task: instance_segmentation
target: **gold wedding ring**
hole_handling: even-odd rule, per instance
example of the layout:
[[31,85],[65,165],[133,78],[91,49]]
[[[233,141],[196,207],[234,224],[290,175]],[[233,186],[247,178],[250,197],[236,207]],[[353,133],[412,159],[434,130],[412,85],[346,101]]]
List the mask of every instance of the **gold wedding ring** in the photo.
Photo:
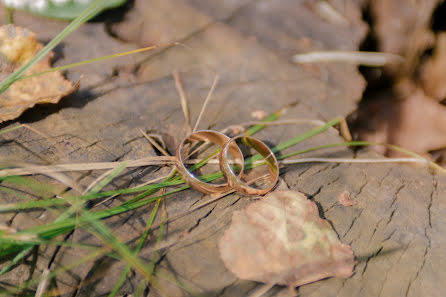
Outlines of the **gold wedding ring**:
[[[192,133],[182,140],[176,151],[176,158],[177,156],[176,165],[177,169],[183,177],[185,181],[190,187],[207,194],[213,194],[226,192],[232,188],[228,183],[220,184],[212,184],[204,182],[186,168],[185,161],[186,158],[182,155],[189,153],[183,149],[188,142],[197,141],[210,142],[220,146],[222,148],[231,139],[227,136],[217,131],[205,130]],[[242,152],[234,141],[231,145],[226,145],[226,155],[231,154],[240,164],[241,170],[239,175],[243,174],[244,164],[244,160]]]
[[[266,144],[256,138],[245,136],[237,136],[232,138],[224,144],[220,154],[220,168],[229,186],[238,192],[247,195],[264,195],[273,189],[278,182],[279,174],[279,166],[274,154]],[[234,145],[238,146],[235,141],[239,139],[246,145],[257,151],[264,159],[268,167],[269,171],[270,183],[267,188],[257,188],[251,187],[248,183],[241,180],[241,174],[237,175],[234,172],[229,160],[229,154]]]

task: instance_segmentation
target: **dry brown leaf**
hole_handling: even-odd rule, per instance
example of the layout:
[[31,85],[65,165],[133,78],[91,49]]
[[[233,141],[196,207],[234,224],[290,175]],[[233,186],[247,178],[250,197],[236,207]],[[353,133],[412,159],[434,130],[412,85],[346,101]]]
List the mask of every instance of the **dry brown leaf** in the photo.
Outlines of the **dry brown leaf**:
[[374,18],[376,34],[379,42],[380,51],[401,55],[406,58],[406,63],[399,65],[389,65],[395,68],[387,67],[393,72],[397,70],[407,74],[414,70],[420,56],[424,51],[434,43],[434,35],[430,28],[431,17],[434,10],[442,0],[428,0],[418,1],[396,0],[377,0],[370,1],[371,11]]
[[231,225],[219,242],[220,254],[225,266],[239,278],[267,283],[273,283],[295,287],[333,276],[344,277],[350,277],[355,264],[353,252],[350,246],[341,243],[329,223],[319,217],[319,213],[315,203],[307,199],[304,194],[294,191],[275,191],[264,198],[247,206],[244,210],[234,212]]
[[[400,146],[420,154],[424,154],[430,151],[446,147],[446,107],[438,103],[430,97],[424,94],[423,90],[416,88],[403,100],[397,104],[396,113],[389,123],[389,142]],[[396,155],[395,153],[390,153],[391,156]]]
[[[16,118],[25,110],[39,103],[57,103],[62,97],[71,93],[77,89],[77,85],[73,85],[73,83],[64,79],[60,72],[52,72],[47,74],[18,81],[13,84],[4,92],[0,96],[0,122],[2,122]],[[36,41],[35,34],[27,29],[10,25],[0,26],[0,53],[2,57],[0,71],[0,78],[3,79],[35,55],[43,46]],[[50,60],[52,55],[50,54],[43,59],[26,72],[26,75],[42,72],[50,68]]]
[[431,96],[436,100],[440,101],[446,98],[446,33],[440,33],[437,37],[437,41],[433,57],[426,62],[423,66],[421,72],[421,79],[423,84],[423,88],[426,93]]
[[338,201],[341,205],[346,206],[352,206],[353,204],[353,200],[352,200],[349,192],[348,191],[344,191],[339,195],[338,200]]
[[[424,155],[431,151],[441,149],[446,147],[446,107],[425,94],[421,88],[417,86],[410,80],[406,79],[399,82],[395,87],[396,93],[383,93],[373,102],[375,103],[364,109],[364,114],[367,114],[367,124],[370,129],[364,129],[367,131],[360,132],[362,139],[373,142],[388,143],[397,145],[416,153]],[[391,157],[404,156],[404,154],[389,150],[385,153]],[[395,101],[395,97],[403,99]]]

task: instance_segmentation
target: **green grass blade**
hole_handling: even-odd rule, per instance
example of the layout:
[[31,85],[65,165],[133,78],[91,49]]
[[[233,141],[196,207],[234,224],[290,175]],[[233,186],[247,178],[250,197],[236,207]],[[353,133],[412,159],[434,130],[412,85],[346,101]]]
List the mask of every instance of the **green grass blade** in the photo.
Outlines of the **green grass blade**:
[[[250,136],[255,134],[262,130],[262,129],[266,127],[265,125],[257,124],[258,125],[254,125],[245,131],[245,135]],[[271,122],[276,120],[279,119],[283,112],[283,109],[281,109],[269,115],[261,121],[266,122]]]
[[[50,280],[59,274],[70,270],[84,263],[104,254],[108,251],[106,248],[102,248],[95,251],[81,258],[76,261],[64,266],[60,267],[49,273],[46,277]],[[22,290],[26,290],[28,288],[36,285],[43,280],[43,277],[37,277],[26,282],[19,288],[15,289],[14,293],[13,291],[5,293],[0,291],[0,296],[5,296],[9,297],[14,295],[15,296],[22,296]]]
[[25,74],[26,71],[28,70],[45,56],[53,49],[64,39],[81,25],[87,21],[101,10],[104,4],[108,0],[96,0],[78,17],[74,20],[61,32],[55,37],[44,47],[30,60],[10,75],[0,83],[0,93],[2,93],[12,84]]
[[[145,230],[142,235],[135,250],[135,254],[138,254],[144,243],[149,233],[151,227],[154,221],[160,205],[161,199],[158,199],[155,205],[147,222]],[[115,297],[118,292],[124,283],[131,268],[131,264],[128,264],[125,268],[121,275],[119,279],[108,296],[111,297]]]
[[0,271],[0,275],[1,275],[7,272],[15,265],[26,256],[30,252],[33,247],[33,245],[25,247],[24,247],[7,265]]
[[138,271],[148,280],[150,280],[152,276],[152,272],[148,269],[147,265],[142,262],[140,258],[135,255],[127,246],[116,238],[111,231],[101,220],[97,219],[88,212],[90,211],[83,211],[82,216],[88,223],[86,229],[88,230],[116,252],[125,260],[132,265],[133,268]]
[[13,127],[5,129],[4,129],[0,131],[0,135],[4,134],[8,132],[10,132],[16,130],[20,128],[23,128],[23,125],[18,125]]
[[160,45],[156,45],[129,51],[100,57],[86,60],[70,64],[57,67],[51,68],[47,70],[29,75],[18,78],[18,80],[22,80],[38,76],[57,71],[61,71],[88,64],[107,60],[133,54],[139,53],[156,49],[163,47],[172,46],[178,43],[174,42]]
[[126,168],[127,164],[125,161],[124,163],[123,163],[112,171],[108,176],[103,179],[95,186],[91,189],[90,193],[94,194],[97,193],[103,188],[107,185],[116,177]]
[[369,146],[370,144],[369,142],[363,141],[351,141],[349,142],[345,142],[329,144],[318,146],[313,147],[282,155],[282,156],[278,157],[278,160],[281,160],[294,156],[313,151],[336,147],[361,146]]

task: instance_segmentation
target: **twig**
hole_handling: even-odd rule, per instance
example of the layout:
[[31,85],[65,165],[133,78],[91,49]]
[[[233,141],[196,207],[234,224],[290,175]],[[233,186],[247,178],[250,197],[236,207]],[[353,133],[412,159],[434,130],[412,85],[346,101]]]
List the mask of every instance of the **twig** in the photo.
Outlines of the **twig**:
[[401,63],[405,61],[401,56],[388,53],[376,52],[350,51],[315,51],[302,54],[297,54],[292,57],[293,62],[301,64],[304,63],[334,62],[345,62],[362,65],[369,66],[382,66],[388,63],[392,62],[396,62]]
[[219,79],[219,75],[217,73],[214,78],[214,80],[210,90],[208,93],[208,94],[203,105],[198,118],[194,127],[193,132],[196,131],[197,128],[200,122],[202,115],[203,115],[207,105],[210,100],[211,97],[217,84]]
[[188,134],[192,132],[191,122],[190,119],[190,115],[189,106],[187,98],[182,82],[180,74],[178,71],[173,71],[173,75],[175,86],[180,98],[180,102],[183,113],[184,116]]

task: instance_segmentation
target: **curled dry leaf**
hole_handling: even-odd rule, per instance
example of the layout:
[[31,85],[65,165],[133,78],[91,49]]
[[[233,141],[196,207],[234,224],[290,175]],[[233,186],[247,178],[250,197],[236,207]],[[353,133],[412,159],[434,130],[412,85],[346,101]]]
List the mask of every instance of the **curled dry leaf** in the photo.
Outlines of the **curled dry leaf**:
[[421,70],[421,78],[423,86],[425,93],[438,101],[444,100],[446,97],[446,32],[438,34],[436,46],[434,50],[434,55],[423,66]]
[[[385,93],[381,94],[367,107],[362,111],[362,115],[366,115],[367,120],[364,124],[364,128],[360,133],[363,140],[374,142],[388,143],[400,146],[408,150],[422,155],[426,155],[432,151],[443,149],[446,147],[446,107],[424,93],[424,91],[411,80],[401,80],[394,88],[395,93]],[[396,157],[405,156],[405,154],[390,150],[379,151],[391,157]],[[396,98],[400,100],[391,100]]]
[[349,192],[348,191],[344,191],[339,195],[338,200],[338,201],[341,205],[346,206],[352,206],[353,204],[353,200],[352,200]]
[[[57,103],[60,99],[76,90],[78,86],[65,79],[60,72],[53,72],[43,75],[30,78],[15,82],[4,92],[0,94],[0,122],[2,122],[16,118],[25,110],[39,103]],[[27,29],[10,25],[0,26],[0,79],[2,80],[34,56],[43,46],[36,41],[35,34]],[[29,75],[44,71],[50,68],[50,54],[27,71],[25,75]]]
[[410,74],[415,68],[422,53],[434,43],[434,35],[430,27],[431,20],[433,11],[442,0],[407,1],[405,0],[376,0],[370,2],[371,13],[375,24],[374,28],[379,45],[379,49],[383,52],[401,55],[405,58],[406,63],[388,65],[387,69],[394,73],[400,72]]
[[295,287],[333,276],[344,277],[351,276],[355,263],[354,255],[350,246],[341,243],[329,223],[319,217],[318,210],[314,202],[307,199],[302,193],[294,191],[275,191],[264,198],[247,206],[244,210],[234,212],[231,225],[219,242],[220,255],[226,267],[239,278],[267,283],[273,283]]

